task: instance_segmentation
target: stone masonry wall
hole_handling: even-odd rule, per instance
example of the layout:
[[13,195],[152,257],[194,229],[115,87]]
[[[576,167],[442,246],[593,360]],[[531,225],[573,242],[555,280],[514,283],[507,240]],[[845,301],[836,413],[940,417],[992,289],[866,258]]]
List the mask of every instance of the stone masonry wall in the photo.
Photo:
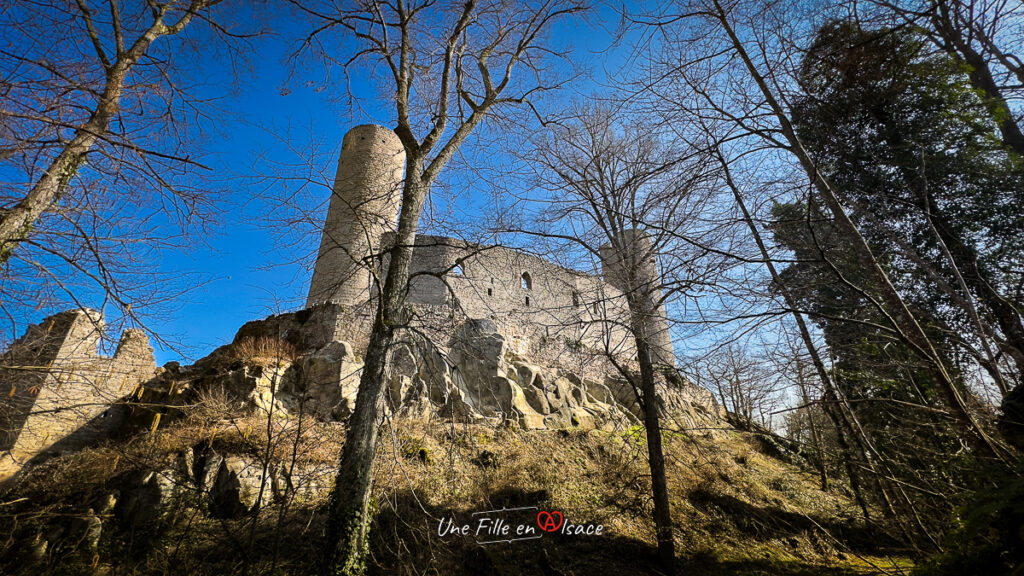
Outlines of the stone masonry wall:
[[[609,350],[627,357],[634,353],[627,329],[629,316],[624,296],[614,287],[592,276],[563,268],[538,257],[505,247],[477,245],[460,240],[430,235],[417,235],[407,303],[451,307],[471,318],[488,318],[496,321],[504,333],[514,341],[518,330],[528,326],[531,333],[541,332],[544,337],[598,350]],[[382,242],[387,245],[392,239],[386,234]]]
[[307,308],[329,301],[347,306],[367,301],[371,296],[373,281],[370,265],[374,261],[371,257],[379,249],[381,235],[387,230],[394,230],[397,219],[405,161],[404,149],[398,137],[392,130],[377,125],[362,125],[351,129],[344,138],[336,175],[307,302]]
[[56,314],[33,326],[0,357],[0,481],[8,479],[27,462],[47,451],[69,451],[78,449],[115,428],[123,412],[112,409],[112,404],[132,392],[139,383],[152,377],[156,369],[153,352],[143,331],[131,329],[125,331],[113,356],[106,357],[98,355],[98,345],[103,329],[103,319],[98,311],[82,309]]

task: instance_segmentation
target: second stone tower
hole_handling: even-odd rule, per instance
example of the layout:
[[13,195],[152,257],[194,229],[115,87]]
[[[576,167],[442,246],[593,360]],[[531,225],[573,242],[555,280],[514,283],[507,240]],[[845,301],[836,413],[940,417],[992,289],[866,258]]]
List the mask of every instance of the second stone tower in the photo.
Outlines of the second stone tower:
[[676,366],[665,308],[662,302],[661,277],[658,271],[655,248],[649,235],[643,230],[625,229],[613,241],[602,245],[599,250],[605,281],[625,293],[630,292],[634,294],[640,310],[634,310],[633,314],[639,314],[654,363],[671,367]]

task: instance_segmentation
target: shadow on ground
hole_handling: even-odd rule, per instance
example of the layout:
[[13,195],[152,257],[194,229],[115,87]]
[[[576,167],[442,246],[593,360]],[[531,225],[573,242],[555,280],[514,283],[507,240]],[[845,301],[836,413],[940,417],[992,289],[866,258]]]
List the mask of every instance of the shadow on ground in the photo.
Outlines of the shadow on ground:
[[[408,574],[586,576],[609,576],[621,574],[660,574],[653,546],[643,541],[619,535],[603,534],[599,536],[544,534],[540,539],[480,545],[472,534],[437,536],[440,518],[455,518],[464,524],[474,522],[470,512],[424,508],[408,494],[401,495],[377,516],[372,548],[374,563],[371,573],[375,575]],[[720,558],[713,553],[680,551],[676,574],[689,576],[718,575],[764,575],[797,576],[825,574],[839,576],[877,572],[869,566],[854,567],[836,562],[793,559],[795,557],[733,560]],[[748,516],[748,536],[765,540],[817,529],[835,530],[837,535],[855,537],[857,552],[879,554],[878,548],[872,548],[867,532],[844,526],[828,526],[798,515],[775,509],[755,507],[733,498],[704,494],[704,505],[720,507],[723,512]],[[538,493],[516,493],[507,490],[490,497],[495,510],[538,504]]]

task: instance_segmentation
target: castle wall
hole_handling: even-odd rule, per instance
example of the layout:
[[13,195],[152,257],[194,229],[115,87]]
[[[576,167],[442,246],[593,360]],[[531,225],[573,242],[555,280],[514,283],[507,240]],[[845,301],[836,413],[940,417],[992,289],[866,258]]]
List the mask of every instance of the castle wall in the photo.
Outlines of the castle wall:
[[[657,302],[661,293],[649,290],[659,279],[650,240],[643,232],[626,231],[618,242],[600,248],[605,280],[563,268],[538,257],[500,246],[483,246],[436,236],[418,235],[413,254],[408,303],[455,308],[471,318],[499,319],[508,316],[543,329],[545,338],[558,338],[572,344],[629,356],[636,355],[630,334],[630,313],[623,291],[648,293],[642,301],[650,309],[643,324],[656,363],[675,364],[664,308]],[[381,126],[365,125],[352,128],[344,138],[336,179],[306,305],[307,309],[329,301],[347,310],[359,308],[374,300],[374,272],[385,275],[388,257],[381,249],[393,243],[405,158],[404,149],[395,132]]]
[[[633,350],[628,331],[628,308],[621,292],[597,278],[558,266],[538,257],[500,246],[483,246],[438,236],[418,235],[412,262],[410,290],[406,301],[412,304],[453,307],[472,318],[491,318],[506,330],[514,326],[533,325],[547,338],[564,340],[569,344],[631,355]],[[386,234],[383,241],[387,245],[391,238]]]
[[102,357],[97,351],[103,328],[101,314],[92,310],[74,310],[56,314],[33,326],[0,357],[0,382],[4,386],[0,398],[0,482],[18,471],[26,462],[55,447],[64,450],[76,450],[94,441],[117,426],[114,420],[123,415],[121,411],[111,410],[111,404],[132,392],[139,383],[153,376],[156,368],[152,349],[145,334],[138,330],[125,330],[113,357]]

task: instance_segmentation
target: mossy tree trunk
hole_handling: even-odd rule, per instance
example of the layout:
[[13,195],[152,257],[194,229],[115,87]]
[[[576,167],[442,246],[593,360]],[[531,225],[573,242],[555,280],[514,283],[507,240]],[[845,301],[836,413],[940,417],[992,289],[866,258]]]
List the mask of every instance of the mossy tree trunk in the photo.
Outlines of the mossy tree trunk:
[[[373,465],[384,407],[386,386],[386,367],[396,328],[405,323],[405,299],[408,288],[409,274],[419,217],[429,189],[429,185],[409,175],[404,184],[402,210],[394,245],[389,249],[390,260],[368,346],[354,411],[351,415],[334,488],[330,497],[327,528],[327,544],[331,547],[326,557],[328,574],[350,576],[364,573],[372,515],[370,509]],[[423,162],[417,158],[409,162],[408,175],[420,174]]]

